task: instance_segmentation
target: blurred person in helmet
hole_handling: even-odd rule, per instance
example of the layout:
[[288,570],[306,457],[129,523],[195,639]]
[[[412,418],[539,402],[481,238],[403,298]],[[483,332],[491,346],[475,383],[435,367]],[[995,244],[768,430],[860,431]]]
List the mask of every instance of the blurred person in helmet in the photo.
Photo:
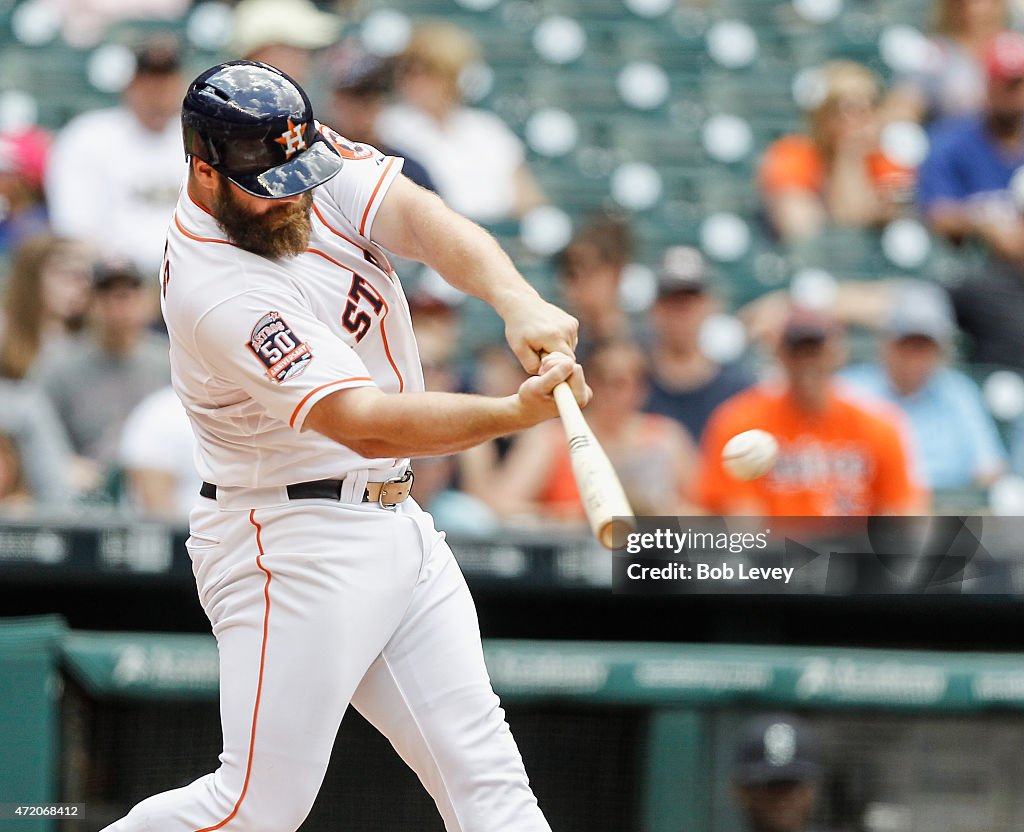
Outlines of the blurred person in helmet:
[[818,798],[822,772],[818,759],[816,739],[807,723],[792,716],[777,714],[756,717],[742,726],[735,750],[732,777],[734,799],[743,814],[745,832],[810,832]]

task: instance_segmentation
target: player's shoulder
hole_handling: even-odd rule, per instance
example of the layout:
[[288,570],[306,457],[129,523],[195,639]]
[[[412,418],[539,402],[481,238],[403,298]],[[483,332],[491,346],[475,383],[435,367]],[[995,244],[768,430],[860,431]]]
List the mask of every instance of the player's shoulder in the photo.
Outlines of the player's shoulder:
[[238,298],[255,295],[279,295],[286,291],[286,282],[275,274],[271,264],[258,257],[216,237],[203,238],[191,233],[179,221],[169,235],[167,260],[162,278],[162,302],[167,325],[173,329],[180,325],[194,324],[214,308]]

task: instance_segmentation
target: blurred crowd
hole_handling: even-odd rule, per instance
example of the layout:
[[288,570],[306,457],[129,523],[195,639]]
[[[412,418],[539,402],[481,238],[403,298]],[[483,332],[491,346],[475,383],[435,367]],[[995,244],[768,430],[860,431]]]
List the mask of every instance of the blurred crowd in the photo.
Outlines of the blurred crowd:
[[[833,282],[810,291],[779,290],[735,309],[727,281],[698,248],[672,244],[660,253],[644,288],[633,279],[637,245],[629,214],[612,212],[576,217],[572,239],[551,258],[558,300],[581,320],[579,354],[595,394],[587,419],[618,471],[637,514],[902,514],[944,510],[946,495],[983,490],[1024,471],[1024,427],[997,424],[973,368],[1024,370],[1024,50],[1006,0],[934,0],[927,62],[886,84],[873,69],[841,57],[822,66],[806,126],[761,147],[757,181],[763,221],[779,251],[795,250],[836,227],[876,232],[897,217],[916,217],[949,245],[983,253],[982,267],[947,286],[929,278]],[[151,30],[134,45],[134,70],[115,107],[83,112],[53,133],[29,124],[0,131],[0,389],[0,505],[10,508],[101,501],[169,521],[184,518],[196,490],[189,423],[172,391],[157,298],[164,235],[185,169],[178,118],[187,58],[177,37]],[[327,88],[316,105],[319,118],[345,136],[406,158],[404,174],[484,225],[519,220],[548,201],[522,141],[497,115],[465,100],[466,75],[484,56],[470,33],[445,20],[419,20],[398,55],[382,57],[346,29],[344,8],[322,9],[305,0],[240,0],[226,56],[263,60]],[[450,531],[485,535],[507,525],[578,527],[584,517],[561,427],[553,422],[453,457],[417,460],[415,497]],[[462,300],[431,274],[418,274],[408,288],[428,389],[511,395],[524,374],[497,332],[466,357]],[[65,3],[62,31],[69,43],[96,42],[115,16],[176,19],[188,10],[184,2]],[[780,458],[768,476],[742,483],[722,469],[721,450],[730,437],[757,427],[779,439]],[[927,137],[928,154],[917,165],[889,146],[912,125]]]

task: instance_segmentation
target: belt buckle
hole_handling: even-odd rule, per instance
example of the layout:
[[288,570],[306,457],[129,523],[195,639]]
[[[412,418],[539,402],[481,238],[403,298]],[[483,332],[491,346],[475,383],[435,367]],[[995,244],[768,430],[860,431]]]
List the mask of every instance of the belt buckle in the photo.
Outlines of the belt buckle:
[[[398,505],[406,499],[411,492],[412,484],[414,480],[414,473],[410,466],[403,475],[389,478],[383,482],[377,501],[381,508],[391,511],[396,511]],[[409,485],[404,496],[389,502],[388,499],[388,488],[392,485],[404,485],[409,482]]]

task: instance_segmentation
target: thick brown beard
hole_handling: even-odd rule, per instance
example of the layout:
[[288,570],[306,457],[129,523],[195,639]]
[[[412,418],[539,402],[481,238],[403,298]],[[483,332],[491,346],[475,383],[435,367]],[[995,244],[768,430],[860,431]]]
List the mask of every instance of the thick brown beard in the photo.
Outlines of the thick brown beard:
[[311,235],[311,222],[312,192],[303,193],[299,202],[277,206],[261,214],[254,214],[236,199],[228,179],[221,177],[218,183],[217,190],[212,207],[212,212],[219,226],[231,242],[252,253],[272,259],[294,256],[306,251]]

